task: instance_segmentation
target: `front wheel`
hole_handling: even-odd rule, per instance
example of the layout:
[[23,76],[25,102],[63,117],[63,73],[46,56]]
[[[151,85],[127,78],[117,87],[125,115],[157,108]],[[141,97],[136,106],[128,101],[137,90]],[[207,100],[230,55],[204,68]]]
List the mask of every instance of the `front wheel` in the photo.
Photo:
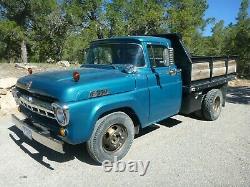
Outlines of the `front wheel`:
[[223,98],[221,90],[217,89],[211,89],[206,95],[203,101],[202,106],[202,113],[205,119],[211,121],[212,121],[216,120],[219,116],[221,112],[222,106]]
[[126,155],[130,148],[134,139],[134,125],[132,119],[128,115],[123,112],[115,112],[101,118],[96,122],[94,130],[91,137],[87,143],[87,149],[91,157],[98,162],[101,163],[106,160],[112,161],[116,160],[120,160]]

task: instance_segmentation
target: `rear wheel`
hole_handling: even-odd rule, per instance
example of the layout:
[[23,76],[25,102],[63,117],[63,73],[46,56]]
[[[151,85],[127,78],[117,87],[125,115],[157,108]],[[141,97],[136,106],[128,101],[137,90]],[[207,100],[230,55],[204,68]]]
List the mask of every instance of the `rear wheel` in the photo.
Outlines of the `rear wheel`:
[[206,95],[203,101],[202,106],[202,111],[203,117],[207,120],[212,121],[217,120],[221,112],[222,106],[223,98],[221,90],[217,89],[211,89]]
[[90,155],[93,159],[100,163],[101,163],[105,160],[114,161],[115,157],[118,160],[122,159],[126,155],[130,148],[132,144],[134,137],[134,125],[132,119],[126,114],[122,112],[115,112],[103,117],[96,122],[95,128],[92,135],[90,139],[87,143],[87,148]]

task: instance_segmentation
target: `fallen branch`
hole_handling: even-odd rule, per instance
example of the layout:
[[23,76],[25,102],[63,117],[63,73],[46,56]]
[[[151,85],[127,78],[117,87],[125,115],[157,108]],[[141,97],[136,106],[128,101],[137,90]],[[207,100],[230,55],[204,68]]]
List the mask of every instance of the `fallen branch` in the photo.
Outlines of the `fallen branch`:
[[30,64],[20,63],[15,63],[15,67],[18,68],[20,68],[28,70],[28,68],[36,68],[36,66],[28,65]]

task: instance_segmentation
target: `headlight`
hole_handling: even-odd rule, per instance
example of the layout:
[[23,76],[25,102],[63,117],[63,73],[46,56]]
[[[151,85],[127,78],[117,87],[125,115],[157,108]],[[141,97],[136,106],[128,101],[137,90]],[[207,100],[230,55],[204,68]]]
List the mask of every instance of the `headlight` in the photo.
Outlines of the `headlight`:
[[64,106],[61,106],[57,104],[53,103],[52,105],[56,119],[58,123],[62,126],[64,126],[68,125],[69,121],[69,114],[68,107]]
[[56,115],[56,117],[59,123],[62,124],[64,123],[66,117],[65,117],[63,109],[59,108],[58,107],[55,111]]

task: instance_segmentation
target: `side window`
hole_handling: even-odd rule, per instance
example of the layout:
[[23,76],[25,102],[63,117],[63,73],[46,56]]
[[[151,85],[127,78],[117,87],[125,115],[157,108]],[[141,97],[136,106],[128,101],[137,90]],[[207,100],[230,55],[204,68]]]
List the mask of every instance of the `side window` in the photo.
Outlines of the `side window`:
[[158,45],[147,45],[148,52],[149,56],[150,64],[151,62],[152,67],[162,67],[169,66],[169,53],[168,48],[164,47],[166,46]]

